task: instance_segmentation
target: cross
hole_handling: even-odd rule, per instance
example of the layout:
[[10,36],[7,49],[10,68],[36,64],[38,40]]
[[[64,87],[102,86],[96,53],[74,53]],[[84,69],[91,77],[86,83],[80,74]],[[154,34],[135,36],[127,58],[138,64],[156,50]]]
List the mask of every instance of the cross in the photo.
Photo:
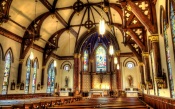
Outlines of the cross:
[[128,17],[131,15],[128,13],[125,15]]
[[137,20],[134,20],[133,23],[136,24],[137,22]]
[[143,32],[139,29],[138,28],[136,32],[137,34],[138,35],[139,35]]
[[142,2],[141,5],[138,6],[143,10],[147,9],[145,8],[148,7],[148,6],[149,5],[144,2]]

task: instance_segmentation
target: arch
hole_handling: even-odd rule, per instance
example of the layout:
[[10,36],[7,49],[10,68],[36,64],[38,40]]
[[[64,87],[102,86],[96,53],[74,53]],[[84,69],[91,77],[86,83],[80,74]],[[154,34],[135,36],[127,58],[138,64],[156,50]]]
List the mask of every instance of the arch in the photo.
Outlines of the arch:
[[160,26],[159,28],[160,32],[160,35],[161,33],[163,37],[163,24],[164,26],[163,22],[165,22],[161,20],[165,20],[166,25],[168,23],[166,17],[166,13],[163,6],[161,4],[160,9],[160,20],[159,18],[160,22]]
[[6,54],[5,55],[5,68],[3,80],[2,90],[2,94],[7,94],[9,81],[10,73],[11,66],[12,60],[12,54],[11,50],[7,50]]
[[[35,62],[37,63],[37,67],[39,70],[39,62],[37,57],[36,57],[33,62]],[[33,66],[34,68],[34,63],[33,64],[32,68]]]
[[161,18],[162,27],[163,31],[162,29],[162,34],[164,42],[164,46],[165,50],[164,52],[165,54],[165,58],[166,64],[168,75],[169,80],[170,94],[171,98],[175,98],[175,94],[173,93],[174,91],[174,87],[173,78],[170,78],[173,76],[172,71],[172,65],[170,61],[171,59],[170,50],[169,46],[170,46],[168,42],[169,40],[168,39],[169,37],[167,33],[167,29],[168,25],[167,24],[166,17],[163,15],[165,15],[165,11],[162,10],[163,13],[161,17],[162,19]]
[[1,44],[0,45],[0,60],[4,60],[5,58],[3,48]]
[[[83,34],[78,41],[76,46],[75,49],[74,53],[81,53],[81,49],[83,45],[84,42],[85,44],[85,42],[90,36],[98,31],[98,27],[95,27],[91,29],[89,33],[88,31]],[[112,43],[116,51],[119,50],[120,50],[119,45],[115,36],[110,33],[110,32],[106,30],[105,34],[104,35],[105,37],[109,39]]]
[[130,61],[134,63],[134,66],[137,66],[138,65],[136,60],[133,58],[130,57],[126,58],[123,62],[123,67],[126,67],[127,62],[130,62],[127,60],[131,59],[133,61]]
[[69,65],[71,70],[72,66],[72,65],[70,61],[64,61],[61,65],[60,69],[64,69],[65,64],[66,65]]
[[[6,56],[9,51],[10,53],[11,57],[11,61],[13,64],[14,60],[14,57],[13,52],[11,46],[6,52],[4,56]],[[4,60],[5,62],[5,57]]]

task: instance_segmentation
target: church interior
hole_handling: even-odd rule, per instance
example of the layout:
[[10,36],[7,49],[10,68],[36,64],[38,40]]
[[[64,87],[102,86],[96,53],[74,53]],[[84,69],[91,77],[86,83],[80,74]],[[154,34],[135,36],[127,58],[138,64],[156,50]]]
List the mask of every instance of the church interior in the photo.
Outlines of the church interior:
[[0,108],[5,109],[22,109],[27,108],[31,109],[36,108],[44,109],[67,108],[104,108],[163,109],[174,109],[175,95],[174,87],[175,81],[175,58],[175,0],[0,0],[0,81]]

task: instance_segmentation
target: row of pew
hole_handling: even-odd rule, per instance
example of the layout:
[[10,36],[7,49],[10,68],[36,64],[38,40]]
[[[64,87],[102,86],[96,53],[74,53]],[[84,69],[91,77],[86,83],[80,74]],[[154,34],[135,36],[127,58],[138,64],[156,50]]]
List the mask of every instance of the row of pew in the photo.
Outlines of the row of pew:
[[0,105],[0,109],[45,109],[49,107],[53,107],[58,106],[56,107],[70,103],[76,102],[81,100],[83,98],[79,96],[80,97],[45,97],[38,99],[29,99],[31,100],[24,102],[26,103],[21,102],[24,100],[19,100],[19,102],[15,104],[16,103],[9,105]]
[[153,108],[140,101],[138,98],[126,98],[128,97],[119,98],[101,97],[97,97],[99,98],[94,98],[84,99],[80,101],[75,102],[68,104],[56,106],[58,105],[56,105],[49,107],[45,108],[48,109],[92,109],[96,108],[107,109],[113,109],[111,108],[120,109],[153,109]]

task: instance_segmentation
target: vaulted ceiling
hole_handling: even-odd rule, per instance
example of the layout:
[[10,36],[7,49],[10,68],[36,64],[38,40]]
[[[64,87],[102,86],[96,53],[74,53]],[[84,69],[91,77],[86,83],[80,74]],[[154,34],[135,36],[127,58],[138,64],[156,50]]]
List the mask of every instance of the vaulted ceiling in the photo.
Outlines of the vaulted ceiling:
[[[107,37],[106,41],[110,41],[115,45],[115,49],[123,53],[126,52],[132,52],[141,60],[141,51],[147,51],[146,42],[147,39],[146,34],[147,29],[150,33],[157,34],[157,28],[155,12],[155,2],[157,1],[151,0],[1,0],[0,3],[1,7],[0,10],[0,14],[1,30],[0,34],[7,36],[13,33],[20,37],[21,37],[21,51],[22,53],[20,57],[23,59],[32,46],[32,42],[34,42],[34,49],[43,48],[44,56],[47,59],[56,49],[55,53],[59,56],[73,56],[74,53],[79,52],[80,47],[84,47],[83,43],[91,36],[98,33],[99,20],[103,17],[106,23],[106,33],[103,37]],[[6,31],[6,34],[3,33]]]

